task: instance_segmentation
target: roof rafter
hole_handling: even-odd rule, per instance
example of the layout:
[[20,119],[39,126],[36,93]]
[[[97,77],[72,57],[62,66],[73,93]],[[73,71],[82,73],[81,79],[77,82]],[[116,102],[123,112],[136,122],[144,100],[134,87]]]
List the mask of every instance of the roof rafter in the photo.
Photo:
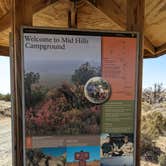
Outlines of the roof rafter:
[[96,7],[98,8],[108,16],[116,23],[121,27],[125,29],[126,29],[126,21],[125,21],[126,19],[125,14],[121,9],[115,1],[111,0],[107,1],[109,0],[96,0]]
[[11,11],[9,12],[1,18],[0,19],[0,32],[5,30],[6,29],[10,27],[11,21]]
[[[41,10],[49,5],[50,5],[56,2],[58,0],[35,0],[32,5],[33,7],[32,6],[33,13],[35,13]],[[0,32],[10,27],[11,25],[11,15],[12,15],[11,11],[12,10],[8,11],[6,15],[5,15],[1,18],[0,19]]]
[[152,56],[148,51],[145,52],[145,56],[143,57],[148,58],[156,58],[161,56],[165,54],[166,54],[166,43],[158,47],[155,47],[155,55]]
[[7,46],[0,46],[0,55],[5,56],[9,56],[9,47]]
[[[97,8],[98,8],[108,16],[117,24],[125,30],[126,28],[126,16],[125,18],[126,13],[122,10],[121,10],[120,6],[115,2],[117,1],[111,0],[96,0],[96,4]],[[155,55],[155,48],[151,42],[145,37],[144,38],[144,47],[150,54]]]
[[158,47],[156,47],[156,56],[160,56],[164,54],[166,54],[166,43],[164,43],[164,44]]
[[155,48],[151,42],[150,42],[148,38],[144,37],[144,49],[148,51],[151,55],[155,55]]

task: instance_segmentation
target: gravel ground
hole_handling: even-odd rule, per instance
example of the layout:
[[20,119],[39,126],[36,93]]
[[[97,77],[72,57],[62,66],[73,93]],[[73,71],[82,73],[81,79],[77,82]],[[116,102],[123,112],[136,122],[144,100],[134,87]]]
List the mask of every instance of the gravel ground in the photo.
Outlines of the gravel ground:
[[159,166],[159,164],[154,164],[150,162],[142,161],[141,162],[141,166]]
[[4,118],[0,120],[0,166],[12,166],[12,154],[11,139],[11,118]]

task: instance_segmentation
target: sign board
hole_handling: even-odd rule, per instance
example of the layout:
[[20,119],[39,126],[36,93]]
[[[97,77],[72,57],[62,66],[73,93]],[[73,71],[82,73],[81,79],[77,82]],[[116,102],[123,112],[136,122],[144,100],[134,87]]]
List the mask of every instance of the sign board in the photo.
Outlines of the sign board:
[[24,112],[23,116],[24,148],[25,165],[36,164],[40,165],[60,163],[67,166],[78,165],[78,162],[83,165],[98,166],[102,163],[102,166],[123,165],[135,165],[137,109],[136,105],[137,101],[137,75],[138,65],[137,61],[138,53],[138,33],[128,32],[103,32],[75,30],[58,30],[44,28],[24,27],[22,30],[22,46],[23,64],[22,73],[23,79],[22,83],[23,89],[23,104]]

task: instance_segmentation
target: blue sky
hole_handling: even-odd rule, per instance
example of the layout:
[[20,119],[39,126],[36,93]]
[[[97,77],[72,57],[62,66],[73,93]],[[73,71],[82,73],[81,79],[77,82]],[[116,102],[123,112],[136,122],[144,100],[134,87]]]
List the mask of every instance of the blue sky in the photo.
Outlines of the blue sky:
[[57,157],[63,155],[65,152],[66,154],[66,148],[64,147],[60,147],[62,148],[41,148],[41,151],[45,154],[49,156]]
[[148,59],[144,59],[143,70],[143,88],[147,88],[148,87],[153,86],[154,83],[163,83],[163,85],[166,89],[166,55],[163,55],[163,56],[156,58]]
[[[151,59],[144,59],[143,72],[143,88],[144,88],[148,87],[153,86],[154,83],[163,83],[164,87],[166,87],[166,55],[160,57]],[[10,65],[9,58],[7,57],[0,56],[0,93],[5,94],[10,93]]]
[[67,162],[71,162],[75,161],[74,156],[75,158],[75,152],[79,152],[83,150],[85,152],[89,152],[90,154],[90,159],[86,161],[89,161],[100,160],[100,146],[84,146],[82,147],[68,147],[67,150]]
[[10,59],[7,57],[0,56],[0,93],[5,94],[10,93]]

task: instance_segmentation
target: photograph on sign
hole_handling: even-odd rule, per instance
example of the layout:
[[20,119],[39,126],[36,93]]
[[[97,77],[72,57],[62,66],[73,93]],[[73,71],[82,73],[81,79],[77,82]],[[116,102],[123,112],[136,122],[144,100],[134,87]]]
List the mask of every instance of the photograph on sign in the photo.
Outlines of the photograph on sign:
[[101,141],[100,145],[101,151],[101,165],[105,166],[110,165],[115,165],[119,166],[124,165],[133,165],[133,162],[134,142],[133,134],[116,134],[106,133],[101,135]]
[[83,146],[79,147],[75,146],[77,147],[67,147],[67,166],[88,166],[86,165],[91,166],[100,166],[100,146]]
[[29,27],[22,28],[22,34],[23,76],[23,101],[24,115],[23,119],[24,125],[24,141],[25,145],[24,149],[25,161],[25,165],[29,166],[32,162],[36,161],[39,166],[49,165],[51,163],[55,165],[61,162],[61,166],[76,166],[93,165],[112,166],[115,162],[117,166],[125,165],[129,166],[134,164],[134,153],[136,150],[135,130],[136,112],[136,95],[137,63],[137,34],[124,33],[120,32],[99,32],[87,31],[67,30],[40,29]]
[[61,147],[57,148],[58,147],[54,148],[48,148],[32,149],[28,149],[26,153],[27,159],[26,163],[27,163],[28,166],[31,165],[36,166],[34,165],[45,166],[57,165],[61,166],[65,165],[66,161],[66,147]]
[[88,101],[84,95],[84,86],[88,80],[92,77],[101,75],[101,41],[100,37],[90,37],[57,35],[41,34],[40,36],[37,34],[24,34],[25,43],[24,52],[25,52],[24,59],[24,63],[25,103],[25,111],[26,129],[26,135],[35,136],[64,135],[99,134],[100,124],[99,118],[100,116],[100,106],[94,104]]

